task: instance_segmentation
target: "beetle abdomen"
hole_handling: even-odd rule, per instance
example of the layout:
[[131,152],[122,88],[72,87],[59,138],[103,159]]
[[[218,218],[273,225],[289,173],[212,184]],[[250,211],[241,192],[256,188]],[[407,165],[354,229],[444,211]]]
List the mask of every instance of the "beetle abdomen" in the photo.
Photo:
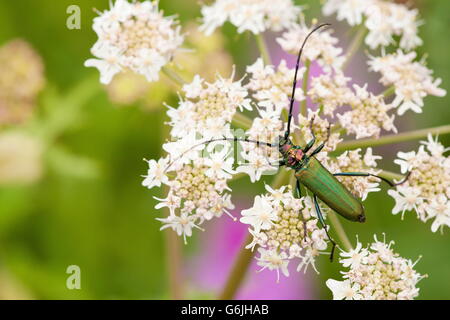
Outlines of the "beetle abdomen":
[[349,220],[354,221],[364,222],[365,220],[364,208],[362,204],[354,195],[350,193],[344,185],[340,182],[316,159],[313,156],[301,169],[296,172],[296,178],[321,200],[328,206],[342,216]]

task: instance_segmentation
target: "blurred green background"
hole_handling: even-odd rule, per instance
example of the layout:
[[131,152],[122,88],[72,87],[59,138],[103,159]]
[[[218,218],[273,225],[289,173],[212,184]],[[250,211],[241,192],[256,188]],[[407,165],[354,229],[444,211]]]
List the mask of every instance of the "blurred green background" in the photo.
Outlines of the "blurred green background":
[[[160,223],[154,219],[161,214],[154,209],[153,195],[162,195],[158,190],[150,192],[141,186],[141,175],[146,173],[146,164],[142,158],[159,158],[164,134],[165,108],[143,108],[141,102],[120,106],[111,101],[98,81],[98,70],[83,67],[84,60],[91,57],[89,49],[97,39],[91,27],[95,14],[93,7],[103,11],[109,5],[107,0],[21,0],[0,2],[0,45],[14,38],[21,38],[30,42],[43,59],[47,83],[37,102],[37,123],[54,128],[51,144],[56,146],[46,153],[46,169],[40,181],[30,186],[0,186],[0,298],[81,299],[160,299],[169,298],[164,235],[159,229]],[[420,282],[420,299],[450,299],[450,232],[432,234],[429,224],[420,223],[411,212],[403,221],[389,213],[395,201],[381,192],[370,195],[366,203],[368,218],[367,224],[343,223],[352,238],[358,233],[363,243],[371,241],[373,234],[387,233],[387,238],[396,242],[395,250],[403,256],[414,260],[420,255],[424,255],[416,270],[430,276]],[[446,0],[423,1],[415,1],[425,22],[419,29],[425,44],[418,49],[419,56],[428,53],[427,64],[443,82],[442,87],[449,91],[450,69],[450,45],[448,41],[450,2]],[[399,126],[404,130],[447,124],[450,117],[447,98],[427,97],[423,114],[407,114]],[[241,66],[254,61],[256,54],[252,37],[237,34],[229,24],[223,28],[226,49],[232,53],[234,63]],[[183,0],[161,0],[160,5],[167,15],[177,14],[183,26],[200,16],[198,2]],[[326,278],[339,276],[337,263],[330,264],[326,258],[320,260],[321,275],[307,274],[317,286],[318,298],[330,299],[331,295],[323,283]],[[416,150],[418,141],[374,149],[384,156],[383,168],[394,171],[399,170],[392,162],[397,151]],[[82,290],[67,290],[66,285],[66,267],[73,264],[80,266],[82,273]],[[66,29],[67,7],[75,3],[81,7],[81,30]],[[243,204],[251,206],[254,194],[262,191],[262,183],[253,185],[245,179],[232,187],[238,190],[253,190]],[[308,6],[307,18],[320,17],[317,1],[295,1]],[[196,250],[195,240],[184,248],[186,259]],[[163,98],[170,105],[176,105],[177,97],[174,93]],[[167,83],[162,90],[175,92]],[[440,140],[448,146],[448,136]]]

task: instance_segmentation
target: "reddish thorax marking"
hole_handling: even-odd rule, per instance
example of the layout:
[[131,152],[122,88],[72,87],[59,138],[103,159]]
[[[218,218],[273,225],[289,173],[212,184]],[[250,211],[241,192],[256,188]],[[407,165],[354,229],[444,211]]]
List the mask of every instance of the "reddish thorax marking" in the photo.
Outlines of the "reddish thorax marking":
[[282,147],[282,150],[285,155],[287,159],[287,164],[288,166],[292,166],[299,162],[303,160],[304,154],[302,150],[300,149],[294,148],[291,144],[287,144]]

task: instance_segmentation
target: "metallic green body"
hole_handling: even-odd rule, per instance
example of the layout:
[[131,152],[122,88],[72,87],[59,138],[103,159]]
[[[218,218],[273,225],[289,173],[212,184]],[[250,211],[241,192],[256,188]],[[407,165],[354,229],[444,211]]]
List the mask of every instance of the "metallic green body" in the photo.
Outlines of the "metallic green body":
[[353,195],[338,181],[336,177],[331,174],[315,157],[307,157],[295,174],[296,178],[321,200],[340,215],[352,221],[364,222],[365,220],[364,209],[360,201]]

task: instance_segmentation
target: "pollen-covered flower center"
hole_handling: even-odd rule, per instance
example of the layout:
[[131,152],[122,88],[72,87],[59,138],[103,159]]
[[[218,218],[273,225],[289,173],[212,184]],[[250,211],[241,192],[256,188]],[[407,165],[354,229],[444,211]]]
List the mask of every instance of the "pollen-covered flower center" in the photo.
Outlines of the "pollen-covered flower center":
[[236,105],[238,105],[233,103],[226,92],[222,92],[219,88],[215,87],[211,87],[201,93],[195,106],[194,121],[201,123],[206,123],[210,119],[222,118],[230,122],[236,110]]
[[431,199],[438,195],[445,194],[448,187],[449,175],[448,170],[440,163],[440,159],[435,157],[428,156],[422,160],[419,166],[415,167],[411,170],[411,175],[408,180],[409,184],[414,187],[418,187],[421,191],[421,197],[427,199]]
[[153,49],[162,53],[166,49],[160,43],[169,43],[172,36],[172,30],[169,28],[162,28],[160,24],[164,22],[162,15],[157,13],[147,15],[135,16],[123,22],[119,23],[119,31],[113,35],[116,37],[110,39],[119,47],[123,49],[123,54],[127,56],[134,56],[138,54],[139,50],[144,49]]
[[284,250],[288,250],[292,245],[296,244],[300,245],[304,235],[304,224],[300,217],[300,213],[292,209],[287,209],[281,206],[277,211],[277,213],[279,220],[275,222],[271,228],[265,232],[268,237],[268,245],[273,248],[279,248]]
[[[345,152],[334,161],[331,164],[332,168],[332,172],[364,172],[378,175],[379,171],[367,166],[360,154],[360,149],[347,152]],[[356,177],[348,176],[343,177],[338,177],[338,180],[352,193],[358,197],[363,198],[376,187],[378,187],[379,179],[371,176]]]
[[215,181],[211,178],[205,175],[207,168],[206,166],[195,167],[189,166],[185,166],[182,170],[177,173],[177,177],[173,183],[172,188],[175,194],[176,195],[182,198],[186,201],[192,201],[196,207],[201,204],[215,200],[215,192],[211,193],[214,189]]
[[366,248],[363,248],[359,242],[353,252],[342,252],[341,256],[346,258],[339,261],[350,270],[342,272],[344,280],[341,284],[336,286],[336,283],[330,282],[329,287],[336,293],[341,290],[342,296],[348,299],[381,300],[397,300],[412,299],[418,295],[417,282],[427,276],[418,274],[413,268],[415,264],[410,260],[401,257],[391,249],[393,242],[388,243],[379,241],[375,238],[375,242]]
[[397,299],[399,293],[403,291],[408,290],[411,285],[408,278],[404,274],[403,268],[409,268],[405,265],[400,268],[404,261],[398,260],[399,261],[394,260],[393,263],[386,263],[378,256],[369,256],[369,263],[362,265],[356,270],[350,271],[348,275],[350,279],[358,283],[361,287],[361,291],[371,292],[372,296],[376,299],[386,299],[390,300]]
[[214,175],[210,176],[204,173],[210,168],[202,164],[195,164],[193,165],[187,165],[177,172],[176,178],[171,183],[171,195],[176,197],[182,199],[182,203],[180,207],[180,211],[189,214],[194,214],[196,217],[208,220],[216,215],[220,216],[229,205],[227,197],[222,194],[222,185],[226,185],[226,179],[220,178]]

